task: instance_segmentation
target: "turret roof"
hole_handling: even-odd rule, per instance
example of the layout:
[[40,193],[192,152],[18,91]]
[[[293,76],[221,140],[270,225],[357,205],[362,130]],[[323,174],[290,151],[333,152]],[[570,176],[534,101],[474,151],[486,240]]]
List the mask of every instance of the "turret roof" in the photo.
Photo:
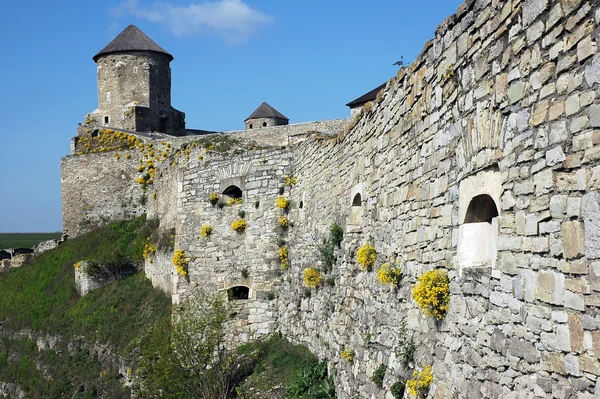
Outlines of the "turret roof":
[[120,52],[135,51],[152,51],[166,54],[172,61],[174,57],[157,44],[132,23],[105,47],[93,57],[96,62],[98,58],[103,55]]
[[267,103],[263,102],[249,117],[244,120],[246,121],[251,119],[266,118],[280,118],[289,121],[289,118],[286,117]]

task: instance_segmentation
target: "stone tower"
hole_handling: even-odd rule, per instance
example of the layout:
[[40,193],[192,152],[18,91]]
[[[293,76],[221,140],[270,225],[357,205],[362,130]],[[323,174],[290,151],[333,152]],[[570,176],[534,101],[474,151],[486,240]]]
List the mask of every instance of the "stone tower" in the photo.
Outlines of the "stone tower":
[[267,103],[263,102],[245,121],[245,129],[256,129],[271,126],[287,125],[289,123],[289,119],[282,114]]
[[98,88],[98,109],[85,118],[97,125],[138,132],[160,132],[177,136],[185,134],[185,114],[171,107],[171,75],[170,64],[174,57],[158,45],[134,25],[130,25],[92,58],[97,64]]

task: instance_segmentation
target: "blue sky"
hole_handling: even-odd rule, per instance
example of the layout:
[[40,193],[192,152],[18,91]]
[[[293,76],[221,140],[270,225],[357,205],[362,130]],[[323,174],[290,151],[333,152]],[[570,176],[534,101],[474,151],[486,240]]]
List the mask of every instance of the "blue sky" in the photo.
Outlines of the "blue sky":
[[0,232],[61,231],[60,159],[69,153],[69,143],[84,115],[97,107],[96,69],[92,57],[130,23],[135,24],[176,58],[172,63],[172,98],[174,106],[185,113],[188,128],[222,131],[243,128],[243,120],[264,100],[290,118],[290,123],[349,117],[345,104],[389,79],[398,69],[391,64],[403,57],[409,62],[415,59],[440,23],[459,8],[460,0],[422,0],[417,2],[395,0],[361,1],[350,0],[304,1],[274,0],[166,0],[98,0],[24,1],[4,1],[0,29],[0,78],[2,127],[0,133]]

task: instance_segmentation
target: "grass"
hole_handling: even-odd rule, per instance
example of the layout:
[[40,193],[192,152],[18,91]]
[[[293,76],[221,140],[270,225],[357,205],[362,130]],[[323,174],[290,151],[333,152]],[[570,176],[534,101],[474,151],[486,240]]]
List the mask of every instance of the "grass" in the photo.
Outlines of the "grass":
[[[75,290],[73,265],[83,259],[97,259],[102,261],[130,263],[140,261],[145,240],[155,226],[141,217],[127,222],[116,222],[82,236],[67,241],[57,248],[46,252],[19,268],[0,274],[0,322],[5,332],[0,343],[0,381],[15,381],[28,393],[28,397],[60,397],[64,395],[81,398],[101,396],[114,398],[127,397],[128,388],[121,387],[118,365],[107,364],[106,359],[87,352],[96,344],[108,345],[113,353],[118,353],[130,362],[135,363],[136,346],[155,322],[170,316],[170,298],[154,288],[142,274],[136,274],[92,292],[84,297],[79,297]],[[60,336],[56,348],[39,351],[36,344],[20,332],[31,331],[36,335]]]
[[272,336],[268,340],[250,343],[238,347],[238,355],[253,353],[257,360],[253,373],[238,389],[241,397],[247,397],[243,394],[253,388],[263,392],[272,391],[278,389],[285,392],[285,397],[294,399],[298,398],[309,399],[335,398],[335,391],[332,377],[327,378],[327,367],[325,362],[320,362],[304,345],[295,345],[282,338]]
[[56,232],[52,233],[0,233],[0,249],[17,248],[32,248],[37,244],[41,242],[50,240],[55,239],[60,239],[62,234],[61,232]]

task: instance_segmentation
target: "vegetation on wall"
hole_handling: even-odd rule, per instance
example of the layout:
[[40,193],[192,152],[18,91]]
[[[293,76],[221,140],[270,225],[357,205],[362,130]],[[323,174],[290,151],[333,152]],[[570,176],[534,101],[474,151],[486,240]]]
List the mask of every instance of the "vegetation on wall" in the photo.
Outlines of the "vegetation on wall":
[[419,277],[417,282],[412,291],[412,296],[425,315],[434,317],[437,321],[444,318],[448,310],[450,297],[449,292],[449,281],[447,272],[437,269],[425,273]]
[[375,248],[367,241],[363,246],[361,246],[357,252],[357,260],[360,266],[363,271],[370,270],[375,263],[377,258],[377,254]]

